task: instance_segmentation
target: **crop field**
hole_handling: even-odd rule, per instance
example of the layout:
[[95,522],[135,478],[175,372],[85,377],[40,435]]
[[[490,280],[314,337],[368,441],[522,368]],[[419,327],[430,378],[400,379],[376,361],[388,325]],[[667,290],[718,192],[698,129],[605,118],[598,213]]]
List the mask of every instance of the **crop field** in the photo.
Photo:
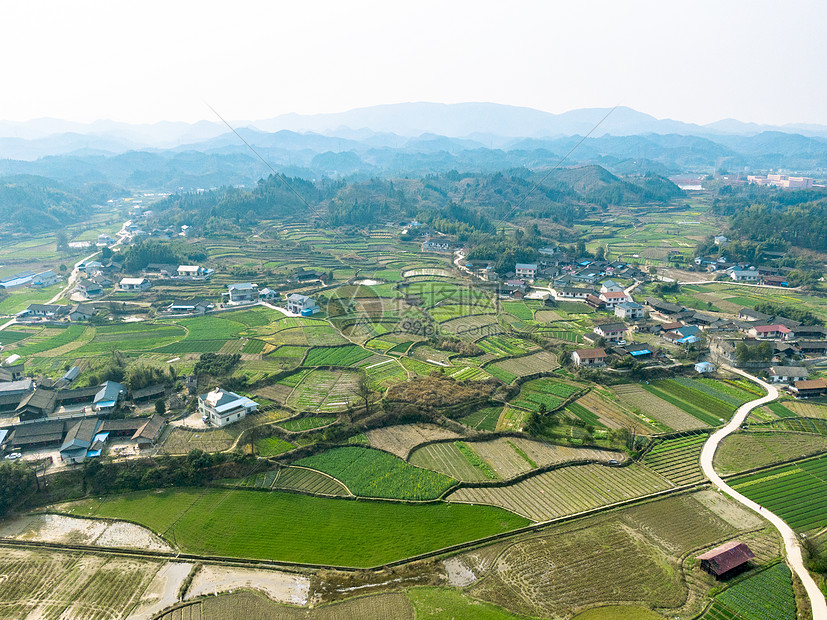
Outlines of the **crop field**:
[[784,403],[784,406],[795,414],[799,416],[811,418],[819,418],[827,421],[827,405],[815,403],[798,401],[789,401]]
[[224,429],[215,429],[199,431],[195,431],[179,428],[173,428],[162,447],[161,451],[170,454],[186,454],[193,449],[199,449],[208,452],[218,452],[230,449],[238,435],[238,428]]
[[292,432],[300,432],[323,427],[336,421],[336,418],[331,416],[308,416],[298,418],[290,419],[280,423],[279,426],[285,430]]
[[176,320],[177,324],[186,329],[187,335],[187,339],[194,340],[228,340],[237,338],[246,326],[243,324],[232,319],[236,313],[229,313],[218,316],[206,316]]
[[[469,588],[470,594],[534,617],[570,617],[585,606],[639,602],[658,607],[674,608],[683,604],[687,592],[678,566],[684,554],[737,533],[736,529],[718,517],[691,496],[676,496],[620,510],[610,515],[600,515],[553,527],[511,545],[497,558],[482,580]],[[636,614],[621,616],[609,614],[595,618],[640,618]]]
[[286,405],[298,411],[329,412],[341,411],[347,408],[348,403],[355,399],[358,376],[353,372],[315,369],[304,375],[286,401]]
[[729,482],[734,489],[778,515],[794,529],[801,532],[827,527],[827,455],[799,463],[781,466],[753,474],[737,478]]
[[[827,436],[827,420],[819,418],[786,418],[773,421],[765,427],[776,430],[784,430],[805,433],[810,433]],[[762,425],[759,429],[764,428]]]
[[504,408],[500,406],[482,408],[467,416],[460,419],[459,421],[468,426],[475,429],[493,432],[496,428],[497,422]]
[[133,493],[60,505],[62,511],[81,515],[137,521],[171,540],[173,524],[175,541],[182,550],[194,553],[361,567],[368,567],[524,526],[527,520],[497,508],[437,503],[414,505],[392,502],[369,502],[322,498],[292,493],[213,489],[177,489]]
[[519,396],[510,403],[514,406],[521,407],[534,411],[538,411],[541,405],[545,405],[547,410],[551,411],[557,408],[569,397],[582,388],[550,378],[542,378],[529,381],[523,384]]
[[277,437],[265,437],[256,440],[255,444],[258,455],[264,457],[269,457],[278,455],[293,449],[297,446]]
[[573,403],[584,408],[597,417],[600,425],[612,429],[622,428],[633,422],[637,423],[637,418],[623,410],[618,403],[603,395],[594,388]]
[[0,568],[4,577],[0,582],[0,618],[17,619],[26,617],[37,618],[79,618],[101,620],[126,616],[141,595],[160,567],[160,562],[57,552],[42,552],[3,548],[0,552]]
[[529,321],[534,319],[534,309],[530,307],[525,302],[519,301],[506,301],[502,302],[502,311],[509,313],[522,320]]
[[304,362],[304,366],[338,366],[345,367],[353,365],[373,355],[372,353],[356,345],[346,345],[341,347],[317,347],[310,349]]
[[717,471],[722,474],[732,474],[758,467],[770,465],[827,451],[827,436],[799,433],[788,433],[775,431],[763,432],[754,430],[746,432],[739,432],[725,438],[717,450],[714,463]]
[[444,442],[424,446],[413,451],[409,459],[409,463],[422,468],[440,472],[460,481],[481,481],[497,478],[489,463],[480,460],[479,456],[474,457],[473,444],[463,443],[461,448],[459,442]]
[[488,379],[491,376],[483,369],[471,366],[456,366],[451,369],[447,370],[445,374],[459,381],[479,381]]
[[734,617],[749,620],[795,620],[797,613],[795,597],[793,590],[790,570],[784,562],[780,562],[775,565],[729,587],[716,597],[713,607],[702,617],[706,620],[730,619]]
[[354,446],[337,448],[296,461],[295,465],[312,468],[332,476],[345,484],[354,495],[365,497],[419,500],[435,499],[456,483],[454,479],[436,472],[413,466],[393,455],[379,450]]
[[276,603],[260,593],[249,591],[240,591],[196,600],[183,607],[166,613],[158,620],[182,620],[238,618],[244,618],[248,620],[336,620],[340,618],[357,618],[367,620],[385,620],[391,618],[402,620],[414,620],[413,605],[403,593],[386,593],[366,596],[335,603],[317,606],[311,609],[287,606]]
[[480,315],[466,316],[454,319],[441,323],[440,328],[447,332],[457,334],[457,335],[473,331],[478,336],[501,333],[503,329],[499,326],[497,316],[493,314]]
[[711,426],[717,426],[723,421],[729,420],[734,413],[737,407],[721,401],[704,392],[668,379],[656,381],[646,387],[662,398],[681,408]]
[[[559,367],[557,357],[552,353],[546,351],[543,351],[525,356],[503,360],[486,366],[486,371],[509,384],[514,378],[542,372],[550,372]],[[496,373],[501,373],[504,377],[512,377],[508,382]]]
[[488,336],[476,342],[477,346],[487,353],[493,354],[498,357],[507,356],[522,355],[538,348],[534,343],[518,338],[503,336]]
[[645,454],[644,462],[647,466],[678,486],[702,481],[704,477],[699,464],[701,450],[707,438],[706,433],[662,441]]
[[[77,339],[84,332],[85,327],[81,325],[71,325],[64,328],[49,328],[42,330],[35,335],[16,346],[13,352],[22,356],[33,355],[61,347],[66,345]],[[4,338],[6,332],[2,332]]]
[[294,490],[316,495],[333,496],[352,496],[344,485],[337,480],[318,471],[301,467],[290,466],[256,474],[243,479],[237,486],[250,488],[282,490]]
[[599,416],[577,402],[573,402],[566,406],[566,410],[572,415],[589,425],[597,427],[606,427],[601,421]]
[[498,506],[536,521],[543,521],[580,512],[667,489],[672,485],[659,475],[644,467],[633,465],[621,468],[598,465],[582,465],[562,468],[533,476],[510,486],[496,487],[462,488],[447,496],[447,501]]
[[186,333],[180,326],[145,323],[123,323],[97,327],[95,337],[87,344],[74,351],[75,354],[82,355],[107,353],[113,350],[128,351],[144,351],[154,349],[184,338]]
[[379,428],[369,430],[365,434],[372,447],[388,452],[406,460],[413,449],[417,446],[425,442],[443,439],[455,439],[460,437],[457,433],[434,424],[417,423],[413,424],[405,424]]
[[619,397],[622,402],[633,409],[639,410],[646,421],[656,429],[667,432],[671,430],[679,431],[706,428],[708,425],[680,408],[648,391],[642,385],[632,384],[613,386],[613,390]]

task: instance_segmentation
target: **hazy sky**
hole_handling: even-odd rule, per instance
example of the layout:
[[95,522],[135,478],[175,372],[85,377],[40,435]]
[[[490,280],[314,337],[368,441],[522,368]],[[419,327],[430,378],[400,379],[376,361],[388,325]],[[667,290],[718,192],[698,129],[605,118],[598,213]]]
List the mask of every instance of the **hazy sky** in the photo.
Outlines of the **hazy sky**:
[[827,54],[827,3],[820,1],[574,1],[564,2],[474,1],[247,2],[242,0],[185,2],[176,0],[127,2],[2,0],[0,7],[0,54],[3,59],[0,119],[23,120],[47,116],[83,121],[105,118],[133,122],[214,119],[204,100],[229,119],[262,119],[289,112],[335,112],[368,105],[413,101],[457,102],[486,101],[532,107],[556,113],[582,107],[628,106],[658,117],[705,123],[729,117],[763,123],[809,122],[827,124],[827,86],[823,64]]

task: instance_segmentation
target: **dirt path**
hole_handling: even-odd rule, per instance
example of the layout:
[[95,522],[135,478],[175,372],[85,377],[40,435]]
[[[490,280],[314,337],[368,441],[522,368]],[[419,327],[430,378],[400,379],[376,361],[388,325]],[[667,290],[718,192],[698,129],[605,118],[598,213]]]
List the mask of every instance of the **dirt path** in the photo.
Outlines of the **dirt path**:
[[713,459],[718,446],[723,439],[738,429],[752,410],[777,399],[779,395],[775,387],[741,370],[726,366],[727,370],[738,374],[762,386],[768,392],[767,396],[748,402],[739,407],[732,419],[727,425],[710,436],[703,448],[700,459],[700,464],[705,474],[714,485],[734,499],[770,521],[781,534],[786,548],[787,562],[796,573],[806,589],[811,605],[814,620],[827,620],[827,603],[818,586],[804,565],[802,553],[796,533],[779,517],[733,489],[723,481],[713,468]]

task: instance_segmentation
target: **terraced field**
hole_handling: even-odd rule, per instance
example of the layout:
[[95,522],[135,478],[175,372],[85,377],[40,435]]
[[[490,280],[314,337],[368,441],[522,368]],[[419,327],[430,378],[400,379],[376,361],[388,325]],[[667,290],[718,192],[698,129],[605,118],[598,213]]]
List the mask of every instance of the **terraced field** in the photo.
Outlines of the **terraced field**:
[[307,355],[304,362],[304,366],[334,366],[347,367],[356,364],[361,361],[372,356],[370,352],[361,347],[354,345],[347,345],[340,347],[315,347],[310,350]]
[[798,401],[784,402],[784,406],[799,416],[811,418],[819,418],[827,421],[827,405],[823,404]]
[[326,426],[336,421],[336,417],[332,416],[305,416],[307,417],[294,418],[280,423],[279,426],[285,430],[292,432],[301,432]]
[[365,434],[371,446],[395,455],[403,459],[407,459],[410,453],[416,446],[429,441],[444,439],[456,439],[460,437],[457,433],[433,424],[416,423],[410,424],[397,425],[368,430]]
[[671,430],[679,431],[686,430],[691,430],[708,427],[708,425],[685,411],[650,392],[640,385],[634,384],[613,386],[613,391],[617,394],[622,402],[629,407],[638,409],[649,423],[657,429],[667,432]]
[[734,489],[778,515],[794,529],[801,532],[820,529],[827,526],[827,455],[795,464],[780,466],[754,474],[738,477],[728,482]]
[[704,392],[669,379],[656,381],[645,387],[655,391],[655,393],[711,426],[716,426],[731,418],[738,406],[726,403]]
[[552,353],[545,351],[540,352],[521,357],[509,359],[489,364],[485,368],[487,372],[507,383],[512,382],[515,378],[541,372],[550,372],[559,367],[557,357]]
[[461,488],[447,496],[447,501],[498,506],[536,521],[543,521],[580,512],[667,489],[672,486],[667,480],[647,468],[636,465],[621,468],[598,465],[583,465],[563,468],[536,475],[512,485],[501,487]]
[[327,370],[315,369],[302,375],[294,390],[287,399],[286,405],[298,411],[332,412],[345,410],[349,402],[354,401],[357,389],[358,375],[354,372],[335,370]]
[[548,378],[542,378],[529,381],[523,384],[519,396],[511,401],[512,406],[524,408],[533,411],[538,411],[543,404],[548,412],[558,408],[569,397],[583,388],[554,379]]
[[460,419],[461,422],[472,428],[480,430],[493,431],[496,429],[497,422],[502,412],[503,407],[498,406],[494,407],[488,407],[479,409],[473,413],[465,417]]
[[716,470],[723,474],[732,474],[750,469],[769,465],[796,458],[800,458],[827,451],[827,436],[795,432],[750,430],[733,434],[724,439],[716,452],[714,464]]
[[[458,480],[465,481],[482,481],[497,477],[486,472],[493,472],[489,463],[484,467],[476,465],[470,460],[464,451],[459,448],[459,442],[443,442],[422,447],[413,451],[410,456],[409,461],[412,465],[439,472]],[[465,443],[464,447],[473,445]]]
[[633,423],[639,423],[637,419],[622,409],[620,405],[606,397],[602,396],[597,390],[593,389],[577,400],[573,403],[583,407],[591,413],[597,416],[599,424],[610,429],[614,429],[626,427]]
[[518,338],[503,336],[488,336],[476,342],[477,346],[487,353],[489,353],[498,357],[507,356],[522,355],[531,351],[539,348],[535,343]]
[[798,617],[790,570],[784,562],[780,562],[775,565],[729,587],[716,597],[713,606],[702,616],[703,620],[730,620],[734,619],[755,620],[794,620]]
[[353,446],[337,448],[296,461],[296,465],[318,470],[339,480],[346,485],[353,494],[364,497],[421,500],[437,498],[446,490],[457,483],[454,479],[436,472],[412,466],[393,455],[378,450]]
[[348,489],[339,481],[318,471],[302,467],[290,466],[256,474],[243,480],[239,486],[250,488],[280,489],[300,491],[316,495],[331,496],[352,496]]
[[644,462],[649,468],[657,472],[677,486],[698,482],[705,478],[699,464],[700,454],[707,437],[706,433],[662,441],[644,455]]

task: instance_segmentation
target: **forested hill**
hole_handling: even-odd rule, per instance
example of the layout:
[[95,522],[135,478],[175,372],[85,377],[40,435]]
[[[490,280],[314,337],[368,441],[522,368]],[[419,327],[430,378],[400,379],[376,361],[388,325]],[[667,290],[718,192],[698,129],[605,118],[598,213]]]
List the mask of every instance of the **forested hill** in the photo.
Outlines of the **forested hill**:
[[0,177],[0,229],[16,232],[23,230],[34,232],[53,230],[82,219],[90,213],[90,207],[95,204],[101,204],[110,198],[119,195],[123,191],[106,184],[97,183],[71,186],[44,177],[29,175]]
[[793,191],[749,185],[741,188],[722,187],[712,206],[713,212],[730,216],[730,227],[735,236],[743,240],[780,246],[786,245],[823,252],[827,251],[827,189],[821,188]]
[[373,179],[352,183],[325,180],[313,182],[294,177],[288,181],[300,198],[276,176],[261,180],[254,189],[227,188],[201,193],[175,195],[154,206],[163,223],[196,225],[206,234],[220,232],[270,219],[320,220],[334,226],[359,225],[417,218],[443,231],[458,234],[467,229],[484,230],[489,226],[488,219],[501,219],[508,214],[550,218],[566,226],[590,210],[602,209],[612,205],[662,204],[682,195],[682,191],[667,179],[654,175],[619,178],[598,165],[556,170],[544,180],[544,173],[523,168],[490,174],[451,172],[427,175],[422,178]]

